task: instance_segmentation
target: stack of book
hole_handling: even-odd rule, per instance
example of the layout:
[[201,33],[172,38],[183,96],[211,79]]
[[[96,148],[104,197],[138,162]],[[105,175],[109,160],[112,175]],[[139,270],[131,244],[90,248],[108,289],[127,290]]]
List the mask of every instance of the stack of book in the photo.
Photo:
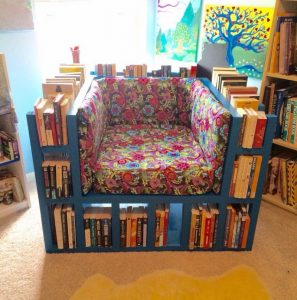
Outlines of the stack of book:
[[228,248],[237,248],[242,249],[246,248],[248,234],[250,223],[250,218],[247,207],[243,204],[227,205],[227,209],[225,229],[224,246]]
[[112,218],[111,207],[95,206],[89,206],[84,209],[83,220],[84,218],[85,247],[112,247]]
[[42,168],[44,183],[45,195],[47,199],[55,199],[64,197],[67,198],[72,195],[72,182],[71,177],[70,160],[45,160],[42,164]]
[[264,92],[263,101],[265,108],[266,113],[273,114],[277,115],[277,125],[275,134],[275,138],[281,138],[285,141],[289,143],[296,144],[297,142],[296,134],[297,114],[297,85],[284,85],[287,83],[281,82],[273,82],[265,87]]
[[95,67],[95,73],[100,77],[116,77],[117,73],[116,72],[116,64],[96,64]]
[[297,73],[297,68],[296,41],[296,37],[297,15],[293,16],[279,16],[277,20],[276,30],[274,34],[271,55],[272,55],[269,68],[269,71],[273,73],[278,73],[286,75]]
[[130,78],[137,77],[147,77],[147,65],[145,64],[141,64],[143,65],[130,65],[126,66],[126,67],[123,71],[124,77],[132,77]]
[[147,234],[148,218],[147,207],[141,206],[134,207],[129,205],[127,208],[120,208],[120,246],[123,247],[139,247],[137,246],[146,247],[147,245]]
[[85,70],[84,65],[77,64],[69,65],[62,64],[58,67],[60,73],[45,80],[42,85],[43,97],[37,99],[34,105],[34,109],[40,146],[56,146],[68,144],[68,139],[66,121],[66,116],[67,112],[77,95],[84,81],[85,75]]
[[216,205],[212,204],[196,204],[192,207],[191,214],[191,220],[189,242],[189,249],[201,248],[202,249],[209,249],[214,247],[216,243],[217,228],[218,224],[219,212]]
[[156,208],[155,225],[155,247],[163,247],[167,246],[168,234],[169,213],[169,205],[167,204],[158,204]]
[[0,163],[6,160],[15,160],[19,159],[19,152],[17,140],[15,138],[4,131],[0,131]]
[[264,194],[268,193],[274,195],[279,195],[279,196],[284,204],[295,206],[297,205],[297,158],[296,153],[287,151],[278,150],[274,150],[271,157],[268,162],[268,168],[264,186]]
[[53,219],[54,229],[53,233],[54,235],[54,239],[56,242],[58,249],[74,249],[76,246],[76,239],[75,216],[75,212],[71,204],[57,204],[52,206]]
[[233,166],[233,170],[229,192],[229,196],[236,198],[255,198],[256,191],[261,167],[262,160],[262,156],[258,155],[241,155],[236,158]]
[[[242,116],[242,120],[239,139],[239,145],[244,148],[261,148],[263,145],[267,122],[267,118],[264,111],[257,111],[251,108],[246,108],[238,107],[237,112]],[[244,102],[240,103],[243,104]]]
[[234,68],[225,67],[225,68],[218,67],[214,67],[213,69],[212,76],[212,83],[224,96],[226,93],[226,89],[230,86],[235,86],[246,87],[247,85],[248,76],[247,75],[238,73],[238,71]]
[[0,174],[0,203],[6,204],[7,205],[12,204],[13,201],[18,202],[20,202],[24,200],[24,194],[20,180],[9,171],[6,169],[1,169]]

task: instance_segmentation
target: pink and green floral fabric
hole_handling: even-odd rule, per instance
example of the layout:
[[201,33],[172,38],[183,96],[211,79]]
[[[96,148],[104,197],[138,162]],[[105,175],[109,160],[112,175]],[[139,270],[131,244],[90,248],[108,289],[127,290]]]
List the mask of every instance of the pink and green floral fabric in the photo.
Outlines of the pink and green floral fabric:
[[95,192],[102,193],[166,194],[201,194],[212,190],[219,193],[225,151],[229,130],[230,114],[213,96],[200,80],[194,79],[162,78],[138,78],[134,79],[120,78],[106,78],[94,82],[91,89],[78,112],[82,190],[85,195],[92,187]]
[[205,159],[199,144],[195,140],[190,129],[184,126],[175,126],[168,129],[158,128],[145,124],[140,124],[136,125],[121,125],[109,126],[106,130],[99,152],[100,152],[94,179],[94,191],[100,193],[118,193],[147,194],[175,194],[179,195],[192,194],[202,194],[211,190],[213,181],[213,172],[211,167]]
[[202,148],[205,158],[209,163],[214,171],[213,191],[218,193],[220,191],[222,174],[225,153],[228,137],[230,118],[230,114],[214,97],[210,92],[200,81],[196,80],[193,84],[192,89],[194,92],[195,98],[192,113],[191,125],[193,134],[196,140]]
[[110,125],[125,124],[137,124],[168,125],[173,125],[177,123],[177,92],[178,78],[138,78],[134,79],[122,78],[106,78],[98,81],[102,92],[103,100],[107,107],[109,107],[109,113],[110,117],[109,122]]
[[80,152],[80,162],[81,176],[82,190],[85,195],[92,188],[93,180],[93,170],[95,170],[99,154],[98,149],[102,140],[107,122],[106,123],[107,115],[107,110],[102,100],[102,96],[97,82],[93,81],[91,88],[78,111],[77,118],[78,116],[78,124]]

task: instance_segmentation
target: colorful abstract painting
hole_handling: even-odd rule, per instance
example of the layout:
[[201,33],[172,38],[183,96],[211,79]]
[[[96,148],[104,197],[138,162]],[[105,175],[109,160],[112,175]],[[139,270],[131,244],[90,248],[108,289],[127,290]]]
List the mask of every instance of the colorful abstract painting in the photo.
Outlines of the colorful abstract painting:
[[156,20],[157,27],[156,34],[156,54],[158,59],[167,60],[175,60],[187,62],[197,62],[197,55],[198,39],[201,16],[201,0],[158,0],[158,8]]
[[205,9],[203,30],[204,34],[203,43],[218,44],[224,44],[226,51],[225,57],[228,65],[237,69],[240,73],[244,73],[253,78],[262,78],[263,71],[272,23],[274,8],[267,8],[228,6],[207,5]]

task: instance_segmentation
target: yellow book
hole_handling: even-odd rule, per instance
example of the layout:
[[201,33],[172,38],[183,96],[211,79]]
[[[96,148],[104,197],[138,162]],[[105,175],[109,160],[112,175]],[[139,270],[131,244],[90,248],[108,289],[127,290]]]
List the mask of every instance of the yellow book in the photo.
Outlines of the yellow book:
[[255,198],[255,195],[260,172],[262,161],[262,156],[258,155],[257,154],[256,159],[257,157],[256,164],[254,172],[254,175],[252,180],[251,187],[250,198]]
[[200,248],[203,248],[204,246],[205,229],[205,227],[206,213],[207,213],[205,209],[202,209],[201,216],[201,226],[200,241]]
[[230,103],[231,103],[232,106],[236,108],[251,108],[255,110],[258,110],[259,102],[259,100],[255,98],[244,97],[244,96],[242,97],[233,97]]

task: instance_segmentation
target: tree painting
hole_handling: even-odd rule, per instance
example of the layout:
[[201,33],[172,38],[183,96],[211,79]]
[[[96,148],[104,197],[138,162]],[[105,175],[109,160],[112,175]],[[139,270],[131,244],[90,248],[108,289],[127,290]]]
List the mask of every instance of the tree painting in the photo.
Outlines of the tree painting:
[[273,9],[267,8],[224,6],[215,6],[207,5],[204,22],[204,26],[205,37],[208,43],[216,44],[221,43],[226,44],[226,60],[229,65],[237,68],[238,71],[245,73],[253,77],[260,78],[262,74],[271,27]]
[[197,62],[198,35],[199,31],[201,10],[201,0],[158,0],[157,24],[156,39],[156,54],[159,58],[169,60],[175,60],[193,62]]

